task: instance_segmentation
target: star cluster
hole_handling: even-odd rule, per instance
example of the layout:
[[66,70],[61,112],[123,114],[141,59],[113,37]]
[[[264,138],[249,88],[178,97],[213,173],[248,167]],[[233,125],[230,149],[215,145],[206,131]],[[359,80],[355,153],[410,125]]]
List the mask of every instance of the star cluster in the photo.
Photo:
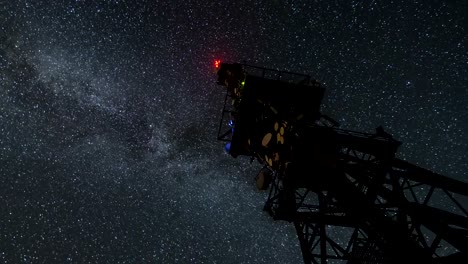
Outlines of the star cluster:
[[343,128],[371,132],[380,125],[404,143],[397,154],[410,162],[460,180],[467,181],[467,125],[468,42],[466,29],[468,9],[466,1],[194,1],[135,1],[117,0],[95,1],[82,0],[44,1],[0,1],[0,194],[0,261],[7,263],[301,263],[300,249],[292,225],[274,221],[262,211],[265,194],[254,190],[253,177],[259,168],[242,158],[232,159],[223,152],[223,145],[215,140],[224,91],[215,84],[214,60],[239,62],[309,74],[323,83],[327,89],[322,111],[338,120]]

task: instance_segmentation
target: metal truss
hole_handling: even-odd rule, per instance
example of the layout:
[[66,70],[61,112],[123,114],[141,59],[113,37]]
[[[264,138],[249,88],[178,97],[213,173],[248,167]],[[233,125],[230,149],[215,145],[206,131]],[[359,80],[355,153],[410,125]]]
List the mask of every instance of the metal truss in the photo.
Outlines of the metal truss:
[[[429,263],[463,263],[466,259],[468,240],[468,216],[466,208],[458,198],[468,198],[468,185],[463,183],[434,173],[393,157],[396,144],[391,138],[340,130],[337,139],[341,143],[339,159],[339,166],[328,171],[319,170],[323,175],[314,174],[313,168],[299,175],[290,175],[274,171],[267,200],[264,209],[275,219],[293,222],[297,233],[305,263],[398,263],[415,261]],[[310,181],[309,177],[328,178],[331,181]],[[293,184],[287,177],[296,179]],[[349,141],[349,136],[357,138]],[[354,145],[355,140],[361,143]]]

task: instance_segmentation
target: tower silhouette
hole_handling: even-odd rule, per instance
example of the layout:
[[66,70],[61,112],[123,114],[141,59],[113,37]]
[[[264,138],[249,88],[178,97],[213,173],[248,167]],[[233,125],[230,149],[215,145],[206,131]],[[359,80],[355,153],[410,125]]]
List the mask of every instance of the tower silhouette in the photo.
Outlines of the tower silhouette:
[[395,139],[380,126],[372,134],[338,128],[340,124],[332,118],[321,113],[320,109],[325,89],[320,83],[306,75],[236,63],[230,64],[218,62],[218,84],[227,88],[218,133],[218,140],[227,142],[226,149],[231,156],[246,155],[264,165],[255,178],[259,190],[270,190],[263,209],[275,219],[287,221],[294,224],[305,263],[468,263],[468,213],[465,208],[468,195],[468,184],[430,171],[394,157],[401,143]]

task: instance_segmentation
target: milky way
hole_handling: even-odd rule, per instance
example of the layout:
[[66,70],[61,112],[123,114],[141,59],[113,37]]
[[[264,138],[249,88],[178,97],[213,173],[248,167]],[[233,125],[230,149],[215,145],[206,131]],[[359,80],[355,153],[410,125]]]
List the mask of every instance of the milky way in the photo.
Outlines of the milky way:
[[216,136],[224,92],[215,82],[214,59],[233,62],[246,61],[256,65],[310,74],[325,84],[327,90],[322,111],[337,119],[343,128],[372,132],[379,124],[404,143],[398,155],[408,161],[460,180],[467,180],[467,110],[468,56],[466,31],[468,7],[465,1],[391,1],[323,1],[137,1],[0,1],[0,200],[0,260],[9,263],[301,263],[300,250],[292,224],[274,221],[262,211],[265,194],[254,190],[253,178],[259,167],[242,158],[233,159],[226,155]]

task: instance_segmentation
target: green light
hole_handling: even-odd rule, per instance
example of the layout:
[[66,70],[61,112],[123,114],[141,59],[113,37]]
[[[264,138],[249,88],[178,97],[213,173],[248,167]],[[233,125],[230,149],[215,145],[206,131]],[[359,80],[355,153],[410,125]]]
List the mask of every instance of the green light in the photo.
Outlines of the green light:
[[242,81],[241,84],[243,87],[245,85],[245,81]]

